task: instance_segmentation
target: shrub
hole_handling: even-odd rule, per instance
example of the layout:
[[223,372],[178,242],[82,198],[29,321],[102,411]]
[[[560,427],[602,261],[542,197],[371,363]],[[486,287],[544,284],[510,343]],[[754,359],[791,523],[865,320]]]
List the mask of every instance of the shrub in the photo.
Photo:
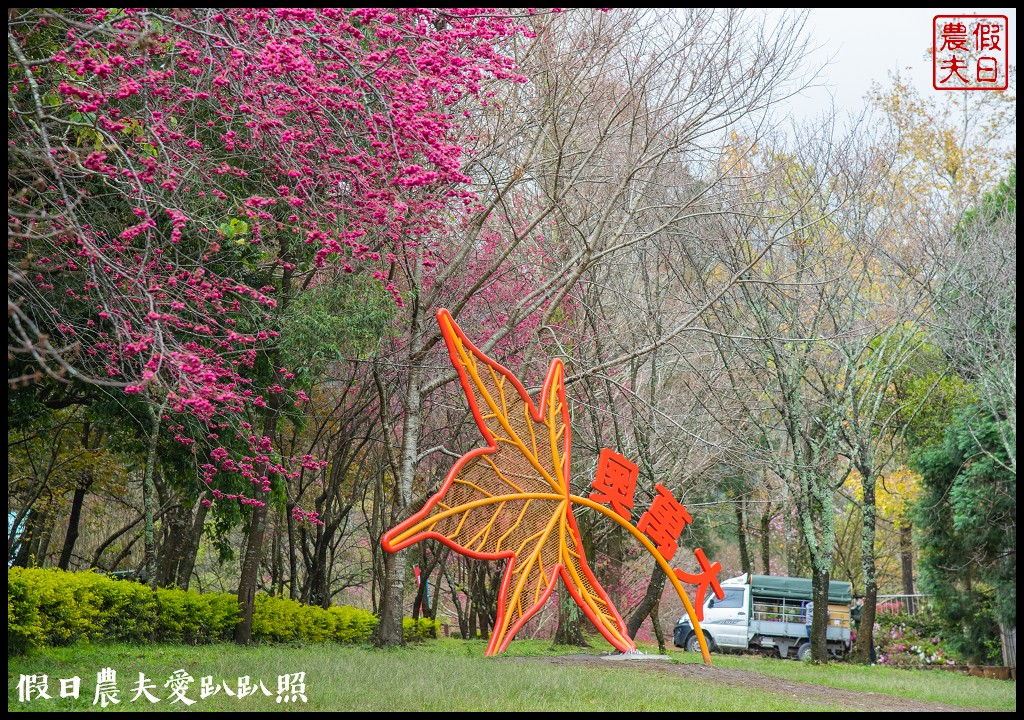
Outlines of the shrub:
[[36,598],[33,596],[29,581],[23,575],[22,568],[15,568],[9,571],[8,594],[8,654],[22,654],[31,648],[43,645],[44,632]]
[[327,609],[316,606],[304,605],[296,601],[284,598],[259,595],[256,599],[253,622],[253,638],[261,641],[272,642],[326,642],[331,641],[349,644],[368,643],[379,619],[370,612],[346,606],[333,606]]
[[201,594],[192,590],[186,591],[174,588],[157,588],[156,593],[157,613],[155,637],[164,642],[177,642],[189,644],[201,644],[230,639],[240,619],[240,610],[236,595],[221,593]]
[[93,605],[95,631],[89,635],[89,640],[113,640],[129,642],[141,642],[150,636],[157,618],[158,606],[150,588],[137,582],[115,580],[95,572],[66,573],[87,590],[95,601]]
[[406,642],[422,642],[428,639],[437,638],[440,627],[440,623],[438,621],[425,618],[414,620],[410,618],[403,618],[403,635]]
[[24,652],[32,647],[68,645],[78,641],[105,640],[140,641],[150,633],[156,614],[156,606],[149,588],[136,583],[116,581],[94,572],[75,573],[35,568],[10,568],[8,598],[9,652]]
[[371,613],[348,606],[333,606],[327,611],[336,617],[335,640],[342,643],[360,644],[368,642],[377,626],[379,619]]
[[900,667],[918,667],[957,664],[942,641],[941,622],[933,612],[927,611],[911,614],[891,612],[881,612],[876,616],[875,637],[878,664]]
[[[152,639],[160,642],[198,644],[229,640],[240,619],[240,608],[235,594],[201,593],[173,588],[158,588],[155,593],[146,585],[128,580],[119,580],[94,572],[68,572],[56,569],[10,568],[8,575],[8,636],[9,654],[22,654],[31,649],[100,640],[140,642]],[[353,644],[368,642],[379,621],[372,613],[347,606],[333,606],[327,609],[261,594],[256,597],[253,622],[253,639],[267,642],[335,642]],[[421,621],[409,631],[420,638],[437,634],[427,621]]]

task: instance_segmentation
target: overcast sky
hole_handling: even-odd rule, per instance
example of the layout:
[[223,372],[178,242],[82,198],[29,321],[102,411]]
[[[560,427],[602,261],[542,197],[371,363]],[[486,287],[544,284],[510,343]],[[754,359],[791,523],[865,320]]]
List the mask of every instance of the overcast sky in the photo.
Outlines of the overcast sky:
[[794,115],[803,119],[817,114],[828,106],[831,94],[842,114],[862,108],[865,96],[874,80],[887,84],[889,73],[898,69],[906,80],[911,80],[923,95],[946,94],[954,91],[935,90],[932,85],[932,61],[925,53],[932,47],[932,23],[935,15],[1004,15],[1008,17],[1009,65],[1016,67],[1016,10],[1012,8],[962,8],[889,9],[811,9],[806,31],[813,45],[819,46],[812,57],[816,67],[832,60],[823,72],[822,81],[826,87],[812,89],[791,104]]

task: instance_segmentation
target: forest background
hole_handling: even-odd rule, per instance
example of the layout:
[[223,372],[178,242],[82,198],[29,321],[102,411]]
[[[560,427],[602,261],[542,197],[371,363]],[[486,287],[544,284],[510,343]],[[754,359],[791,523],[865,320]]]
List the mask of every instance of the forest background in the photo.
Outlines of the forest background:
[[[700,547],[730,575],[755,572],[848,580],[866,599],[862,627],[873,628],[877,594],[928,594],[960,656],[989,662],[1001,629],[1015,628],[1015,75],[1009,91],[923,95],[897,73],[875,85],[858,115],[793,121],[786,104],[815,80],[802,13],[767,19],[732,10],[398,9],[259,9],[13,10],[9,12],[9,565],[135,573],[154,585],[236,592],[244,610],[234,638],[248,643],[257,593],[368,609],[378,616],[377,644],[401,644],[403,616],[441,617],[465,638],[491,632],[502,569],[427,542],[394,555],[381,551],[381,535],[424,505],[458,457],[482,443],[433,316],[445,307],[473,341],[536,392],[552,357],[563,359],[572,417],[572,492],[587,495],[601,448],[612,447],[639,465],[636,507],[647,506],[661,483],[692,512],[676,563]],[[588,557],[633,634],[670,627],[683,610],[650,557],[598,515],[576,513]],[[535,618],[528,633],[582,642],[591,629],[564,594]],[[858,636],[858,657],[866,661],[872,632]]]

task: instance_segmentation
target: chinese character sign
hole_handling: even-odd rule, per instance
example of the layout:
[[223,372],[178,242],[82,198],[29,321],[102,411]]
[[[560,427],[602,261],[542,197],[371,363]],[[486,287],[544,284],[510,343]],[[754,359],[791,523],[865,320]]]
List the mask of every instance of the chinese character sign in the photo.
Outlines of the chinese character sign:
[[[198,697],[190,697],[189,693],[194,693],[195,678],[184,669],[175,670],[162,685],[165,690],[160,690],[156,682],[140,671],[128,694],[122,697],[117,672],[114,668],[106,667],[97,672],[92,704],[104,708],[133,703],[150,704],[164,703],[185,708],[219,693],[239,699],[252,695],[271,697],[273,693],[261,680],[253,681],[247,676],[237,677],[237,685],[227,680],[219,682],[212,676],[201,676],[199,684]],[[305,672],[278,675],[275,703],[307,703]],[[48,675],[22,675],[18,683],[18,699],[20,703],[52,699]],[[60,698],[80,698],[81,679],[75,676],[70,678],[60,678]]]
[[933,19],[933,88],[941,90],[1005,90],[1008,86],[1008,39],[1009,28],[1008,17],[1004,15],[936,15]]
[[[689,575],[669,567],[680,533],[692,519],[684,506],[659,484],[653,502],[634,527],[631,522],[638,473],[635,463],[608,449],[602,452],[589,497],[573,495],[570,489],[571,432],[562,361],[553,360],[536,405],[516,377],[470,343],[446,309],[437,311],[438,322],[477,425],[487,445],[464,454],[452,468],[440,488],[415,515],[385,533],[381,546],[392,553],[425,539],[436,539],[460,553],[476,559],[507,561],[498,600],[498,614],[486,654],[503,652],[518,630],[544,605],[559,579],[606,640],[622,652],[636,650],[619,613],[592,572],[574,516],[574,508],[584,506],[596,510],[626,529],[654,556],[674,586],[696,627],[699,619],[679,582],[693,582],[701,593],[709,586],[723,597],[715,577],[721,566],[702,561],[700,575]],[[706,664],[711,662],[699,633]]]
[[618,515],[628,521],[630,520],[638,473],[638,467],[623,456],[605,447],[600,454],[597,474],[592,486],[595,491],[588,496],[595,502],[610,504]]
[[657,550],[666,561],[671,560],[678,548],[677,540],[681,532],[687,524],[691,523],[692,519],[685,507],[674,498],[670,491],[660,484],[655,485],[656,495],[650,509],[644,513],[637,525],[637,529],[643,532],[652,540],[658,543]]

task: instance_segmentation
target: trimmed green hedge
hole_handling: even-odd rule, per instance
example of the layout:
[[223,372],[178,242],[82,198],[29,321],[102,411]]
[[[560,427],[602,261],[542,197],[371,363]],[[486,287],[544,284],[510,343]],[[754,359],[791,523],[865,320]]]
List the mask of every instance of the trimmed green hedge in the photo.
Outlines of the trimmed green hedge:
[[429,639],[435,639],[439,636],[440,626],[439,621],[422,618],[415,620],[408,618],[403,618],[403,635],[406,642],[420,642]]
[[68,645],[80,640],[106,640],[141,641],[149,636],[157,616],[157,601],[149,587],[134,582],[118,581],[92,572],[74,573],[57,570],[10,568],[8,572],[8,653],[22,653],[31,648]]
[[332,606],[326,610],[320,607],[305,605],[290,599],[261,595],[256,597],[252,632],[255,639],[273,642],[305,641],[310,642],[322,642],[331,641],[350,644],[358,644],[368,642],[378,623],[378,618],[369,612],[346,606]]
[[[200,644],[231,639],[240,617],[236,595],[157,588],[155,593],[146,585],[131,581],[118,580],[93,572],[67,572],[56,569],[10,568],[8,572],[8,654],[20,654],[34,648],[69,645],[79,641],[102,641],[141,642],[153,637],[157,642]],[[372,613],[347,606],[333,606],[327,609],[261,594],[257,596],[253,621],[253,640],[268,642],[333,642],[357,644],[368,642],[379,620]],[[417,626],[413,636],[425,631]]]
[[[198,644],[230,640],[240,619],[239,602],[234,594],[220,593],[199,593],[193,590],[184,591],[176,588],[156,588],[156,610],[154,639],[160,642]],[[130,581],[113,581],[124,584],[140,584]]]

